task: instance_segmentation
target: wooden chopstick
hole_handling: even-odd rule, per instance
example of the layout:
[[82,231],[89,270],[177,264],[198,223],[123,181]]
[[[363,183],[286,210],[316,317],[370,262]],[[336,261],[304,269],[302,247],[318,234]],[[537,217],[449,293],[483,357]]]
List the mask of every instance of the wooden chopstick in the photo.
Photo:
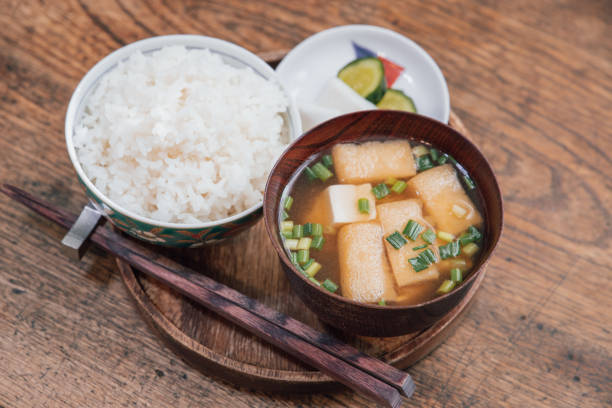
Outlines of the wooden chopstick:
[[[385,406],[396,407],[401,403],[400,392],[408,397],[414,392],[414,384],[408,374],[365,354],[327,334],[321,333],[301,322],[272,309],[255,300],[248,297],[239,292],[181,265],[122,235],[109,228],[96,228],[90,239],[96,244],[119,257],[148,275],[165,283],[171,287],[254,334],[277,346],[297,358],[319,369],[333,378],[360,393]],[[3,185],[0,191],[44,216],[67,228],[71,226],[77,217],[47,204],[37,198],[13,186]]]

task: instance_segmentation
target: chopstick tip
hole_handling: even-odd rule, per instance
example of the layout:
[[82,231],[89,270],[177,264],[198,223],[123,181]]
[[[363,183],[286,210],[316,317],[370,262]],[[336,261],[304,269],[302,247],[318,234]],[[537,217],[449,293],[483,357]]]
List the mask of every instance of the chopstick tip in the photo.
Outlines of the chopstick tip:
[[392,399],[387,401],[388,403],[387,407],[388,406],[392,408],[399,408],[402,404],[403,401],[401,396],[399,392],[396,391],[395,394]]
[[409,398],[413,396],[416,387],[415,384],[410,375],[407,374],[407,375],[403,383],[402,382],[401,393],[402,395]]

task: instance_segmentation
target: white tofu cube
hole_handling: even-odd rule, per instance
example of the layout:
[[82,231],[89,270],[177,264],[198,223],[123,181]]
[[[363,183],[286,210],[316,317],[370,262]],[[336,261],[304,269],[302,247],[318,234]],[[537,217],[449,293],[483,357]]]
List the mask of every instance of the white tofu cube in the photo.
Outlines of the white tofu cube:
[[[376,219],[376,207],[375,198],[372,192],[372,187],[370,183],[359,185],[332,185],[325,189],[323,193],[323,199],[325,202],[327,224],[335,228],[344,224],[358,222],[363,222]],[[360,213],[358,207],[358,200],[365,197],[369,202],[369,213]]]

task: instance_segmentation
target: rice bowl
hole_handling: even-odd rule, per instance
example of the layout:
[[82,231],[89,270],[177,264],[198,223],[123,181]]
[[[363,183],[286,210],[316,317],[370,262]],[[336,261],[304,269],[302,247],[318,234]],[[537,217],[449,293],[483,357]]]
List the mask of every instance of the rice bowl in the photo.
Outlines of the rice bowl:
[[[211,54],[219,56],[226,66],[241,69],[249,68],[253,73],[269,82],[278,84],[276,73],[262,58],[243,48],[230,42],[208,36],[179,34],[147,38],[124,46],[112,52],[103,58],[90,69],[79,82],[72,95],[67,109],[65,123],[65,138],[68,154],[75,170],[79,182],[83,186],[92,206],[117,228],[139,239],[159,245],[178,247],[190,247],[217,242],[231,237],[255,224],[262,216],[263,199],[241,211],[237,211],[247,205],[244,201],[241,207],[236,206],[234,210],[228,209],[229,216],[215,219],[200,217],[182,217],[192,221],[162,221],[136,209],[129,208],[117,199],[111,197],[94,183],[86,171],[77,150],[75,133],[77,128],[85,124],[82,120],[87,113],[86,108],[103,79],[131,57],[139,53],[146,57],[150,57],[156,52],[172,46],[180,46],[190,50],[208,50]],[[283,121],[281,143],[294,141],[301,133],[301,123],[295,102],[289,97],[287,109],[279,114]],[[133,171],[127,173],[125,179],[116,179],[120,183],[131,183]],[[235,198],[228,195],[224,200],[223,206]],[[232,180],[225,181],[239,184],[242,180]],[[276,158],[270,160],[270,168]],[[288,94],[279,85],[284,95]],[[251,179],[247,177],[247,182],[251,184]],[[210,136],[214,139],[223,139]]]
[[170,46],[146,55],[136,52],[103,77],[88,99],[74,133],[74,143],[79,161],[88,177],[98,189],[122,207],[157,221],[189,224],[217,220],[233,215],[261,202],[268,173],[273,163],[289,142],[288,127],[282,115],[287,110],[288,101],[279,85],[260,76],[249,68],[237,68],[225,63],[220,56],[205,49],[188,49],[183,46]]

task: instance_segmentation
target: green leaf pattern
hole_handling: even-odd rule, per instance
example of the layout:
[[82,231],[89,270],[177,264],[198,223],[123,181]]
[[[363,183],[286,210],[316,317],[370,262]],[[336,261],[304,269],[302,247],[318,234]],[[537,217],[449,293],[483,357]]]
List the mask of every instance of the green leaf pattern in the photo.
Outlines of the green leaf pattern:
[[87,187],[79,177],[79,180],[85,188],[86,192],[92,203],[99,211],[103,212],[108,220],[117,228],[134,237],[147,242],[163,246],[180,247],[196,247],[220,241],[230,237],[245,229],[256,222],[262,214],[262,208],[256,211],[231,222],[221,225],[203,228],[167,228],[139,221],[117,211],[103,202],[91,191]]

